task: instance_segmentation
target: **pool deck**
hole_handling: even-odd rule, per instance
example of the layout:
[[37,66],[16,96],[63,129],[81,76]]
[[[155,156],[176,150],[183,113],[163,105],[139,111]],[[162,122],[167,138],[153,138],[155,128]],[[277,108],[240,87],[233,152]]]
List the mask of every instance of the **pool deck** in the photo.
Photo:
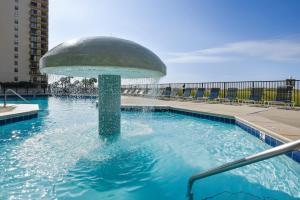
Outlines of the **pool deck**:
[[[39,110],[39,106],[36,104],[7,104],[7,107],[11,107],[14,108],[9,110],[9,111],[4,112],[0,112],[0,121],[2,121],[10,119],[14,119],[19,118],[19,120],[23,120],[18,117],[24,117],[37,114]],[[3,104],[0,104],[0,107],[3,107]],[[24,118],[25,120],[28,118]]]
[[291,110],[281,109],[274,107],[264,108],[266,107],[258,107],[247,105],[240,105],[216,104],[187,101],[161,100],[148,98],[138,97],[134,97],[122,96],[122,105],[133,106],[168,106],[177,109],[181,109],[189,111],[193,111],[202,112],[210,114],[224,115],[234,117],[237,119],[244,121],[251,125],[276,137],[281,140],[286,142],[295,140],[300,139],[300,111],[295,110]]

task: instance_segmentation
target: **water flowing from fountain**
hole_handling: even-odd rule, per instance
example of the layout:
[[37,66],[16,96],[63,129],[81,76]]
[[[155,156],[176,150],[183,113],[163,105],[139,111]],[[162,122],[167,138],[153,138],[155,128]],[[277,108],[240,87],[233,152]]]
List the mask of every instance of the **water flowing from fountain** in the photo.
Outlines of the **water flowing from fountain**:
[[[108,37],[95,37],[91,38],[85,38],[66,42],[59,45],[48,52],[40,59],[40,71],[43,73],[70,76],[68,77],[61,77],[59,81],[52,84],[50,90],[61,95],[68,96],[80,93],[85,96],[98,94],[99,124],[99,134],[115,134],[120,132],[121,92],[121,78],[123,78],[123,82],[135,83],[157,83],[158,78],[166,75],[166,67],[162,61],[152,52],[148,49],[136,43],[123,39]],[[84,90],[71,82],[71,76],[88,77],[90,79],[83,79]],[[94,86],[97,81],[98,77],[98,93]],[[81,83],[77,81],[76,84]],[[155,90],[155,88],[150,89]]]

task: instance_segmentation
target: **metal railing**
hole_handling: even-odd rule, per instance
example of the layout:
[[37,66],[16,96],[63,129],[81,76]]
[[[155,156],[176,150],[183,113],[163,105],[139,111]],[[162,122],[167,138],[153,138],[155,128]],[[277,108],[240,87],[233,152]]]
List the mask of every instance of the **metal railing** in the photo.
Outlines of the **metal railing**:
[[29,101],[28,101],[23,97],[19,94],[13,90],[11,89],[7,89],[4,95],[4,107],[6,107],[7,103],[7,93],[10,92],[14,94],[21,99],[27,103],[29,103]]
[[197,88],[204,88],[205,92],[204,96],[207,97],[209,96],[211,88],[220,88],[219,98],[225,98],[228,88],[237,88],[237,98],[241,100],[246,100],[250,98],[252,88],[263,88],[262,97],[262,101],[271,101],[275,100],[278,95],[278,88],[283,87],[289,86],[291,89],[289,96],[290,100],[296,105],[294,106],[300,106],[300,80],[290,79],[285,80],[263,81],[245,81],[223,82],[210,82],[188,83],[175,83],[153,84],[140,84],[122,85],[122,87],[127,89],[131,88],[152,89],[152,88],[159,89],[170,87],[173,89],[179,89],[179,93],[183,94],[182,93],[183,88],[191,88],[193,96],[194,94],[195,96]]
[[195,174],[189,178],[187,192],[187,197],[189,200],[193,200],[193,196],[192,189],[194,182],[201,179],[214,175],[222,173],[231,170],[255,163],[274,157],[281,155],[296,149],[300,147],[300,140],[295,140],[297,141],[290,142],[276,147],[256,154],[247,157],[231,162],[225,164],[215,168],[196,174]]

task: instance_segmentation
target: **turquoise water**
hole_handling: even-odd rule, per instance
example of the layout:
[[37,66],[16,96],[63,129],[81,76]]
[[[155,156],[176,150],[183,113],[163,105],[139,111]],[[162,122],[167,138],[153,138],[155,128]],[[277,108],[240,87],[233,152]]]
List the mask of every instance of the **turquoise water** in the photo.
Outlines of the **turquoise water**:
[[[79,99],[57,98],[52,97],[48,99],[32,100],[33,103],[39,103],[41,110],[37,119],[21,122],[0,127],[0,199],[118,199],[122,200],[141,199],[145,200],[162,199],[185,199],[186,190],[188,177],[194,173],[270,148],[270,147],[236,126],[172,113],[145,113],[123,112],[121,121],[122,127],[122,134],[115,141],[106,142],[98,136],[97,125],[97,110],[93,99]],[[194,185],[194,199],[295,199],[300,197],[300,165],[285,156],[281,156],[266,161],[201,180]]]

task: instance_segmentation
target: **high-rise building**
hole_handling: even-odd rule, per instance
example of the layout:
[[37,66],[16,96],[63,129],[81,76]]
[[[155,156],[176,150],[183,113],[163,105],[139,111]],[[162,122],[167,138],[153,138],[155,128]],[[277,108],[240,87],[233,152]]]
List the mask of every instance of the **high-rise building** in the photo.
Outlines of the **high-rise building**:
[[0,82],[30,82],[39,85],[45,85],[47,82],[47,77],[39,72],[39,58],[46,53],[48,49],[48,0],[1,0],[0,3],[0,75]]

